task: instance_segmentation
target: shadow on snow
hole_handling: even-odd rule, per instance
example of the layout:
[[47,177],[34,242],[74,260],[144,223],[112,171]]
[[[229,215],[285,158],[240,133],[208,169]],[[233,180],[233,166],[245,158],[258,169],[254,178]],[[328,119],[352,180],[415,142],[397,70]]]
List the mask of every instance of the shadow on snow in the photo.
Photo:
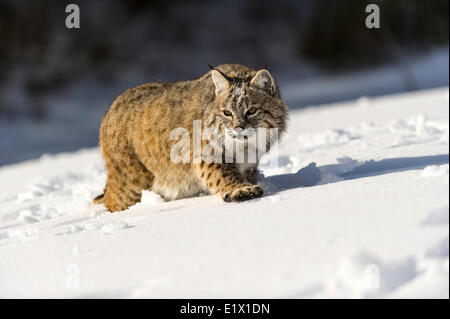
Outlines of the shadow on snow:
[[[273,194],[277,192],[300,187],[309,187],[319,184],[327,184],[337,182],[344,180],[349,180],[366,177],[382,175],[391,173],[409,170],[418,170],[430,165],[441,165],[449,163],[449,154],[444,155],[438,155],[415,157],[409,157],[386,159],[378,161],[371,160],[352,168],[348,171],[348,163],[341,163],[317,167],[315,163],[311,163],[307,166],[301,169],[295,173],[270,176],[263,179],[261,183],[267,190],[269,194]],[[323,180],[324,174],[330,173],[336,178],[329,180]]]

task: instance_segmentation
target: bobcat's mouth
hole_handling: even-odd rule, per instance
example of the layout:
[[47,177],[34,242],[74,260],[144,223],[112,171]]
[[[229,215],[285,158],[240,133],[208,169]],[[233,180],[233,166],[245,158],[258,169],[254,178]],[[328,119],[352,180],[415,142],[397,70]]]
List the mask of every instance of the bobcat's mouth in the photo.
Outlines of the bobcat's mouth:
[[238,141],[246,141],[250,138],[256,135],[256,130],[252,128],[247,128],[243,130],[227,129],[226,130],[226,136],[229,137],[230,137]]

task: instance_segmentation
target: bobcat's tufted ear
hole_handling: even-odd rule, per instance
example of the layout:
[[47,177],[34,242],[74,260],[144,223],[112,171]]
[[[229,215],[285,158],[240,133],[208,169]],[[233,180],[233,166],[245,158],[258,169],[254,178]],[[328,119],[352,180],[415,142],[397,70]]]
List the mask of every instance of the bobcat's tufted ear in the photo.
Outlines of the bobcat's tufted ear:
[[229,89],[230,85],[230,84],[226,78],[218,71],[216,70],[212,70],[211,73],[212,79],[214,83],[216,89],[215,90],[216,96],[217,96],[224,93]]
[[259,71],[258,71],[251,81],[250,85],[255,88],[263,91],[271,95],[275,94],[275,84],[274,80],[268,70],[263,69]]

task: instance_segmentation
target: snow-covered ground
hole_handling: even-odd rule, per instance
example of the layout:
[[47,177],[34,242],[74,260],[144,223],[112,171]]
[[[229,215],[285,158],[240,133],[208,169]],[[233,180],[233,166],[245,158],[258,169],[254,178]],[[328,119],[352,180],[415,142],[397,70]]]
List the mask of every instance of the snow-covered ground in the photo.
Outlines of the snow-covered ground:
[[266,191],[264,198],[242,203],[224,203],[218,196],[207,196],[164,203],[154,193],[144,192],[143,202],[123,212],[110,214],[101,206],[93,206],[90,200],[102,190],[106,178],[98,148],[50,156],[0,168],[0,297],[103,297],[126,298],[155,297],[232,297],[261,298],[380,297],[384,298],[449,297],[449,91],[447,87],[413,93],[359,100],[322,107],[292,111],[289,132],[279,148],[278,167],[274,169],[263,163],[262,167],[265,177],[261,182]]

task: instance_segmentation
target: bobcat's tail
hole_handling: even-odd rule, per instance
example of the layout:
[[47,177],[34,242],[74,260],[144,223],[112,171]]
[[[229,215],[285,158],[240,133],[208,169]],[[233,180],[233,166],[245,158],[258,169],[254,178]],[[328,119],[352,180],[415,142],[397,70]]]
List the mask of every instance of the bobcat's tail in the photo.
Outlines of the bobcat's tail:
[[105,199],[104,201],[104,197],[105,193],[104,192],[103,194],[96,196],[93,201],[94,204],[100,204],[104,203]]

